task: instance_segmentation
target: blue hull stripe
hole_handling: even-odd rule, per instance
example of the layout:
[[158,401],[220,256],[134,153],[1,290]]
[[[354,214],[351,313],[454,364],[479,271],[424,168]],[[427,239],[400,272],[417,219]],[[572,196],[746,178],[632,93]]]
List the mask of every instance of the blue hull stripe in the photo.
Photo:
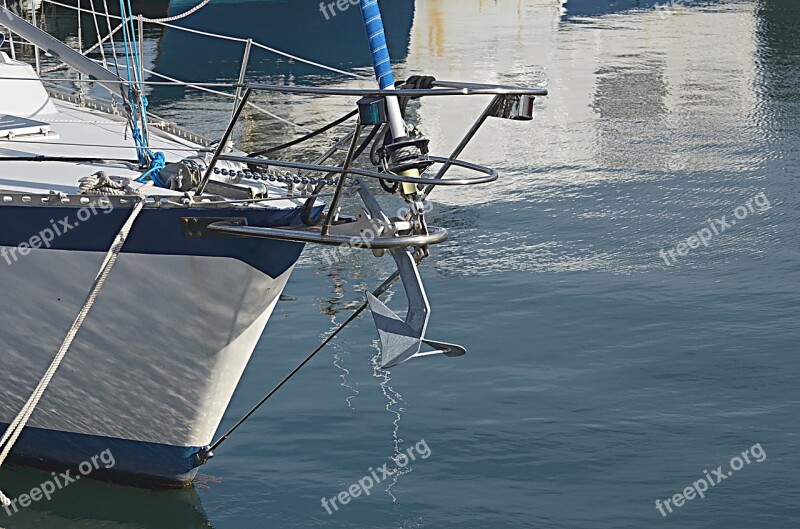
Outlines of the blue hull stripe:
[[[262,239],[204,237],[190,238],[183,233],[182,219],[186,217],[246,218],[249,225],[271,227],[301,225],[300,210],[258,209],[243,210],[190,208],[154,208],[144,210],[137,221],[124,248],[123,253],[166,255],[185,255],[234,258],[244,262],[273,277],[278,277],[294,265],[304,248],[304,244]],[[23,243],[28,244],[32,237],[53,239],[46,246],[52,249],[99,252],[106,252],[130,213],[130,209],[116,208],[107,213],[98,207],[96,214],[81,222],[78,207],[0,205],[0,246],[16,247]],[[1,260],[10,264],[22,258],[17,251],[12,255],[4,251]],[[315,207],[315,215],[320,216],[323,206]]]
[[[77,474],[79,465],[108,450],[113,454],[114,466],[107,469],[98,458],[99,469],[91,471],[91,478],[110,480],[116,483],[157,487],[178,487],[187,485],[196,475],[195,456],[199,451],[200,447],[183,447],[34,428],[30,426],[24,430],[10,455],[10,460],[49,470],[61,471],[72,469],[72,476]],[[8,424],[0,424],[3,431],[7,428]]]

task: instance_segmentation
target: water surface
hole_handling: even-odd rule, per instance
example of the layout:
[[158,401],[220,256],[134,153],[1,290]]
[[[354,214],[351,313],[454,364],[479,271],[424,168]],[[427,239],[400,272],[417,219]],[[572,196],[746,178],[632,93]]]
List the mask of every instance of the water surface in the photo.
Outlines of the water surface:
[[[3,521],[4,527],[224,528],[307,527],[485,528],[792,528],[800,525],[798,410],[799,220],[800,9],[795,1],[676,2],[666,10],[651,3],[525,0],[426,0],[417,3],[406,49],[395,50],[400,76],[421,73],[452,79],[521,84],[546,83],[552,95],[540,101],[534,123],[490,122],[465,157],[497,167],[503,174],[499,183],[485,188],[446,190],[434,194],[433,223],[451,228],[452,237],[421,268],[433,306],[430,337],[464,344],[471,352],[462,359],[434,358],[383,373],[375,369],[376,337],[370,318],[361,318],[218,452],[193,491],[157,493],[87,482],[47,503]],[[223,426],[230,425],[356,307],[364,292],[391,272],[390,261],[351,255],[332,268],[313,249],[304,256],[236,394]],[[320,500],[332,497],[423,438],[432,455],[329,517]],[[486,101],[424,101],[417,110],[421,127],[446,154]],[[152,109],[212,135],[221,133],[230,108],[189,92],[151,98]],[[767,459],[751,464],[665,518],[654,507],[759,442]],[[724,215],[730,222],[738,208],[759,195],[770,203],[669,265],[661,255]],[[339,115],[348,102],[274,101],[273,111],[302,124]],[[273,144],[292,128],[252,114],[241,133],[245,145]],[[348,84],[345,78],[270,67],[269,61],[254,65],[253,79]],[[47,475],[15,468],[9,471],[35,483]],[[216,70],[208,79],[236,79],[235,59],[229,74]],[[148,42],[152,50],[170,39],[169,31]],[[198,56],[193,80],[203,80],[204,61]]]

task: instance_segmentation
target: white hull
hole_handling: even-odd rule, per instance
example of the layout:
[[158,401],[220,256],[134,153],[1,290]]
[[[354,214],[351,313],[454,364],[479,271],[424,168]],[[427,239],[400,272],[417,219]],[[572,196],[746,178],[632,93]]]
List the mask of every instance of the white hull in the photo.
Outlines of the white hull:
[[[275,280],[243,263],[223,258],[123,254],[66,358],[29,425],[35,427],[181,446],[202,446],[209,443],[290,273]],[[0,393],[0,422],[12,420],[48,366],[85,299],[103,255],[91,252],[36,250],[12,266],[0,261],[0,283],[5,294],[15,305],[0,313],[6,366],[14,366],[0,371],[0,386],[19,390]]]
[[[166,255],[122,254],[70,351],[28,425],[36,429],[191,449],[209,444],[292,270],[275,279],[246,264],[231,258]],[[0,312],[5,368],[0,371],[0,422],[10,423],[50,363],[83,302],[104,255],[98,252],[58,250],[35,250],[17,262],[0,260],[0,287],[6,300],[14,303]],[[60,463],[57,446],[50,453],[37,455]],[[27,457],[25,447],[23,442],[15,452]]]

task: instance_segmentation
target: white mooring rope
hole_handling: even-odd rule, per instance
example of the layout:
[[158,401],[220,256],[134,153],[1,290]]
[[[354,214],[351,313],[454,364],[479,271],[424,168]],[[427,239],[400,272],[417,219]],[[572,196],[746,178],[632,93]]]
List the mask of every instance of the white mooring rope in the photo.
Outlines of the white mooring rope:
[[188,16],[198,11],[202,8],[206,6],[212,0],[204,0],[192,8],[180,14],[174,16],[163,18],[149,19],[151,18],[142,17],[143,21],[146,22],[158,23],[161,22],[171,22],[179,20]]
[[126,178],[117,177],[113,179],[107,175],[105,171],[100,171],[90,176],[79,179],[79,194],[88,195],[110,195],[119,196],[132,194],[133,190],[129,186],[131,181]]
[[[63,360],[96,300],[99,293],[106,281],[129,235],[134,223],[145,205],[145,200],[141,193],[154,184],[150,182],[138,189],[139,199],[135,204],[129,217],[115,238],[106,256],[83,306],[75,320],[59,350],[48,369],[24,406],[0,439],[0,444],[3,448],[0,454],[0,468],[2,466],[21,433],[35,410],[39,402]],[[0,502],[5,506],[11,506],[11,500],[0,490]]]

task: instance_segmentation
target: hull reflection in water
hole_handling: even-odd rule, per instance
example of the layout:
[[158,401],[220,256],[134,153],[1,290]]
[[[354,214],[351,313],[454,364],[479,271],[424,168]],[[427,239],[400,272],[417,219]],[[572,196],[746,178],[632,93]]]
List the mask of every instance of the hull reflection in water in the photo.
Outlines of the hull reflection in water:
[[[359,8],[351,5],[346,11],[336,11],[336,16],[322,14],[319,0],[278,0],[238,3],[216,0],[182,21],[182,26],[213,33],[253,39],[261,43],[304,58],[342,69],[349,69],[371,66],[371,60]],[[209,41],[197,35],[168,28],[160,45],[161,52],[156,62],[157,71],[180,79],[197,80],[201,74],[204,79],[237,79],[243,51],[243,44],[224,40]],[[413,0],[393,0],[381,4],[384,16],[389,47],[392,51],[394,60],[401,61],[407,56],[415,8]],[[289,76],[310,76],[325,72],[314,67],[296,62],[259,50],[254,50],[249,69],[249,78],[274,75]],[[170,5],[171,14],[182,13],[197,3],[193,0],[181,0]]]
[[572,17],[578,17],[597,16],[606,14],[617,13],[635,9],[661,9],[665,10],[678,9],[682,7],[700,6],[712,3],[707,0],[596,0],[567,0],[564,6],[567,18]]
[[[89,479],[82,479],[65,486],[51,495],[51,500],[43,498],[26,508],[16,508],[0,509],[0,526],[18,529],[94,529],[98,527],[113,527],[117,529],[131,529],[145,527],[152,529],[208,529],[212,527],[203,508],[199,494],[195,488],[156,492],[135,488],[118,486],[110,487],[105,483]],[[5,491],[17,498],[54,479],[50,472],[9,465],[0,472]]]

